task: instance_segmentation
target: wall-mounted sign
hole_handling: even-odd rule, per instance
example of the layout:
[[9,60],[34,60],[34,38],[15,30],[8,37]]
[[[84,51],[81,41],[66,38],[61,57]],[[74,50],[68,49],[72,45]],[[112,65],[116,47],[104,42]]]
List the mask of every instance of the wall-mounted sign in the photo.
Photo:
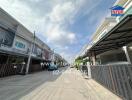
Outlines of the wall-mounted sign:
[[15,45],[16,47],[21,49],[25,49],[25,47],[26,47],[24,43],[17,41],[16,40]]
[[18,52],[22,52],[22,51],[27,53],[29,43],[27,41],[20,37],[16,36],[14,40],[14,44],[13,48],[17,50],[17,52],[20,51]]
[[124,10],[123,12],[124,8],[121,6],[117,5],[115,6],[110,8],[111,10],[111,16],[117,16],[115,17],[119,16],[123,16],[124,14]]

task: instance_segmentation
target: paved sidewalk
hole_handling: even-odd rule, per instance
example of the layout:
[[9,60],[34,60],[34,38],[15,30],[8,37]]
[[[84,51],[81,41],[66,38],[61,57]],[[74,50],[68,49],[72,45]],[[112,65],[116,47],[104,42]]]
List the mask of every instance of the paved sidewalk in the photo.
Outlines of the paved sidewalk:
[[30,75],[24,76],[17,76],[1,80],[0,81],[0,100],[121,100],[121,99],[109,91],[93,80],[91,79],[85,79],[81,74],[81,73],[73,68],[67,68],[69,69],[64,68],[65,72],[64,72],[62,68],[61,71],[63,71],[63,73],[58,75],[53,75],[53,73],[51,72],[45,72],[35,73]]

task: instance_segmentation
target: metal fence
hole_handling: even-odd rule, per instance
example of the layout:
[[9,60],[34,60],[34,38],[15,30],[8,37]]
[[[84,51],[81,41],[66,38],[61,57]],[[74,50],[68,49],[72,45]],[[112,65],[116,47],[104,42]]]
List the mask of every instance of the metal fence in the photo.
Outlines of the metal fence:
[[128,64],[121,65],[121,64],[119,65],[105,65],[91,66],[91,72],[92,78],[110,90],[121,97],[125,100],[132,100],[132,65]]
[[[25,75],[26,67],[26,65],[20,64],[0,64],[0,78],[3,77],[14,75],[19,75],[17,74],[24,75]],[[30,65],[29,72],[30,73],[31,73],[44,70],[40,65],[41,64],[32,64],[34,65]]]
[[23,65],[21,64],[0,64],[0,78],[3,77],[14,75],[16,75],[20,73]]

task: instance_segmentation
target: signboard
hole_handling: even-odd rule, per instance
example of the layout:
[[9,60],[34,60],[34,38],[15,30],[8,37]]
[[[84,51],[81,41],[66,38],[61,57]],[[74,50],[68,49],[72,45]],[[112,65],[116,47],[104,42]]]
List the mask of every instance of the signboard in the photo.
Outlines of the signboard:
[[5,29],[0,27],[0,45],[4,45],[10,47],[12,46],[14,39],[15,35],[16,34],[10,31],[11,30],[7,30]]
[[15,43],[15,47],[21,49],[25,49],[26,47],[27,46],[23,43],[19,41],[16,41]]
[[27,54],[28,52],[29,54],[28,49],[29,45],[28,41],[27,41],[22,38],[18,36],[16,36],[14,40],[13,49],[14,52]]

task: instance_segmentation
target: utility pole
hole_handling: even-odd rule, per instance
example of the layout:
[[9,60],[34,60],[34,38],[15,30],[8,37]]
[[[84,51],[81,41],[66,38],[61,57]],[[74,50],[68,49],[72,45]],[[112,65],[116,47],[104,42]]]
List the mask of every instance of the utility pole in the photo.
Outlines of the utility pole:
[[28,59],[26,70],[26,73],[27,75],[29,70],[31,58],[32,54],[35,44],[35,30],[34,32],[33,41],[31,42],[31,46]]
[[53,50],[52,57],[52,61],[54,61],[55,60],[54,55],[54,48]]

